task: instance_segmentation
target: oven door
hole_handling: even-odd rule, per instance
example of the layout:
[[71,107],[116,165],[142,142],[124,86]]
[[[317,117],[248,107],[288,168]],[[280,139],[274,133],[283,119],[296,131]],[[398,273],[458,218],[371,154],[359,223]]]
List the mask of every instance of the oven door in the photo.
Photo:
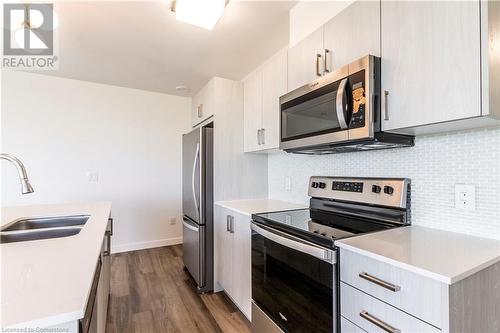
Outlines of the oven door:
[[348,131],[352,110],[352,100],[351,85],[346,71],[339,73],[332,73],[310,84],[289,93],[280,98],[281,126],[280,149],[290,149],[340,142],[348,140]]
[[335,250],[324,248],[252,221],[252,323],[254,333],[259,328],[264,328],[276,327],[276,331],[281,330],[285,332],[330,333],[338,331],[337,325],[338,321],[337,314],[338,300],[337,285],[338,287],[337,254]]

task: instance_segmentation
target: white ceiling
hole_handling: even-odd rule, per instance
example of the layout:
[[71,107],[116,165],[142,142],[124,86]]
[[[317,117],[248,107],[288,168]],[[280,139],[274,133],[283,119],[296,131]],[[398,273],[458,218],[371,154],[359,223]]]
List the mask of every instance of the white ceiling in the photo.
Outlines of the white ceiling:
[[[179,95],[193,95],[214,75],[237,80],[241,79],[253,69],[271,55],[288,44],[289,32],[289,11],[296,1],[230,1],[222,17],[213,30],[206,30],[177,21],[169,8],[169,1],[112,1],[108,2],[84,1],[56,2],[55,9],[59,17],[59,71],[42,73],[63,77]],[[179,92],[174,88],[179,85],[185,85],[191,89],[187,92]]]

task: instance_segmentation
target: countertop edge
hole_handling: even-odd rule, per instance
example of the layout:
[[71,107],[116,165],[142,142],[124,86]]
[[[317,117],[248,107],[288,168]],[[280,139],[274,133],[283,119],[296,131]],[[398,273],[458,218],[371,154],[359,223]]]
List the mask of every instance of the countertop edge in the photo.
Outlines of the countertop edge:
[[214,205],[224,208],[229,209],[238,213],[242,214],[246,216],[251,216],[253,213],[246,212],[228,205],[223,202],[215,202]]
[[[231,210],[249,217],[253,214],[282,211],[301,209],[305,209],[309,207],[304,204],[295,203],[274,199],[262,198],[264,199],[245,199],[231,200],[227,200],[215,201],[214,205]],[[265,202],[272,207],[267,207],[267,209],[256,209],[250,212],[250,210],[243,210],[232,205],[229,203],[256,203],[254,204],[261,203]],[[274,208],[271,206],[273,205],[277,206]]]
[[449,285],[452,284],[452,279],[446,276],[429,271],[415,266],[404,263],[369,251],[364,250],[354,246],[339,242],[338,241],[335,245],[340,248],[364,255],[370,258],[398,267],[402,268],[420,275],[425,276],[430,278],[444,283]]
[[416,266],[401,262],[397,260],[365,250],[359,248],[339,241],[335,245],[340,248],[364,255],[371,258],[412,272],[432,279],[450,285],[454,284],[496,263],[500,261],[500,256],[498,256],[481,264],[469,269],[462,273],[454,276],[445,276]]
[[70,312],[42,318],[26,322],[18,323],[10,326],[6,326],[5,328],[12,329],[23,329],[28,327],[31,328],[37,327],[38,328],[46,328],[71,322],[80,320],[84,317],[84,313],[78,310],[76,311]]

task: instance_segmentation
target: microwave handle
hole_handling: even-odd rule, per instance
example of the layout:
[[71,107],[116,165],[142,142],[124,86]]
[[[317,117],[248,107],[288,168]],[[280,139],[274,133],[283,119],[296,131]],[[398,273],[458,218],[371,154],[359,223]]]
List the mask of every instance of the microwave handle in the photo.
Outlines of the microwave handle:
[[347,111],[345,108],[343,101],[345,94],[346,96],[346,90],[348,78],[344,78],[340,83],[339,87],[337,91],[336,102],[336,111],[339,122],[341,129],[347,129],[348,127],[347,121],[345,115]]

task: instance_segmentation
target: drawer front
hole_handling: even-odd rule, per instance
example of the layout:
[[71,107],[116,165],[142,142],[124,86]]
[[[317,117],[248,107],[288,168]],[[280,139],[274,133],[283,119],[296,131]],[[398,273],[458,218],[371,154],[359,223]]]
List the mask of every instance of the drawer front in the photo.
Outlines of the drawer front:
[[442,328],[444,324],[443,322],[447,312],[446,310],[448,297],[448,286],[441,282],[430,279],[408,271],[347,250],[341,249],[340,256],[340,280],[369,294],[433,325]]
[[365,331],[348,320],[346,318],[342,317],[341,318],[341,332],[344,333],[366,333],[366,331]]
[[341,285],[341,315],[362,329],[368,332],[381,332],[385,333],[408,332],[442,332],[439,329],[377,299],[342,282]]

